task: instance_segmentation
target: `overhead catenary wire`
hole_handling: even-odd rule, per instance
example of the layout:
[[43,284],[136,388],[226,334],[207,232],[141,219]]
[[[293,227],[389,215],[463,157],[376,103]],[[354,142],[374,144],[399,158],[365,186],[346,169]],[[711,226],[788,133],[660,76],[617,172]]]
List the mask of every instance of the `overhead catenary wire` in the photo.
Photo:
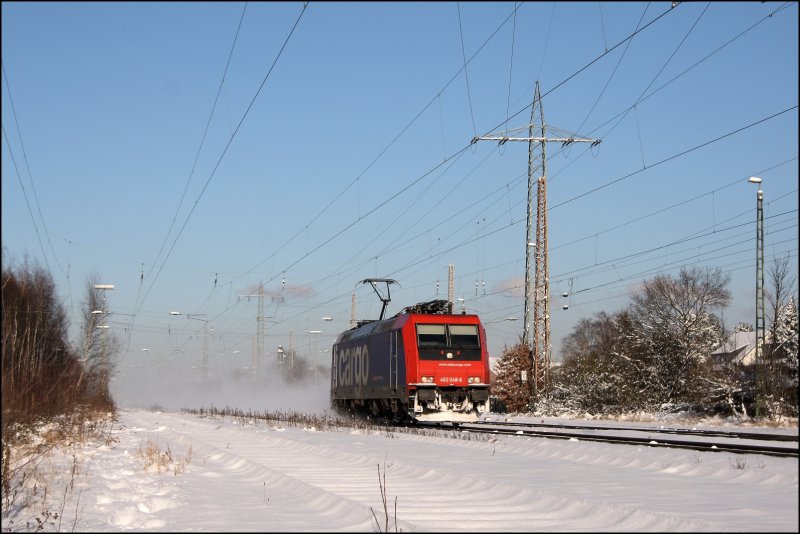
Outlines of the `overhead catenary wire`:
[[47,257],[36,220],[33,213],[28,196],[17,165],[16,159],[13,154],[10,143],[8,139],[4,124],[2,124],[3,137],[5,141],[11,156],[16,175],[20,184],[25,202],[34,227],[38,242],[48,271],[51,271]]
[[[615,121],[617,122],[603,133],[598,136],[605,139],[622,121],[627,114],[639,104],[647,100],[658,93],[714,56],[731,44],[738,40],[761,24],[771,19],[777,14],[789,7],[792,3],[786,2],[779,7],[738,33],[694,63],[649,93],[638,98],[632,104],[590,131],[587,135],[593,135],[605,126]],[[573,163],[592,149],[588,146],[584,152],[572,161]]]
[[[35,185],[23,139],[9,81],[7,75],[4,62],[0,61],[0,66],[2,66],[3,78],[5,82],[20,146],[22,151],[24,161],[34,200],[41,225],[54,260],[56,264],[63,274],[68,275],[61,264],[52,244],[46,222],[42,213],[37,191]],[[42,246],[42,251],[44,258],[49,270],[50,270],[49,263]],[[13,153],[10,144],[6,136],[6,142],[13,159]],[[19,177],[19,170],[14,160],[14,166],[17,174]],[[4,131],[4,136],[8,135]],[[27,195],[25,195],[27,203]]]
[[[220,279],[221,283],[224,279],[222,278]],[[506,115],[506,119],[508,115],[508,114],[507,112]],[[440,103],[440,100],[436,100],[439,101]],[[421,222],[420,224],[422,224]],[[482,224],[481,226],[483,226]]]
[[165,246],[177,220],[179,214],[189,186],[194,175],[199,157],[205,143],[206,138],[227,74],[242,24],[247,7],[247,2],[245,2],[228,56],[226,63],[209,116],[188,177],[171,223],[165,235],[155,259],[152,264],[153,266],[157,265]]
[[[652,93],[651,92],[651,94],[652,94]],[[648,96],[649,96],[649,95],[648,94]]]
[[[288,270],[310,255],[335,239],[354,226],[357,222],[370,215],[380,208],[417,183],[426,176],[433,172],[450,159],[459,155],[471,146],[472,142],[453,153],[450,157],[441,162],[405,187],[385,200],[373,209],[363,215],[359,214],[359,218],[323,242],[323,244],[309,251],[283,270]],[[351,184],[336,196],[322,211],[318,212],[312,220],[312,224],[318,218],[360,178],[417,119],[437,98],[436,95],[423,109],[369,165]],[[637,34],[643,31],[670,12],[667,10],[644,26],[622,40],[616,45],[582,67],[546,93],[552,92],[622,44]],[[296,238],[304,229],[300,229],[279,248],[256,265],[250,271],[255,270]],[[470,61],[478,54],[489,41],[511,17],[512,12],[475,53],[471,56]],[[463,67],[447,82],[446,87],[459,75]],[[515,116],[529,108],[530,104],[513,115]],[[273,276],[267,283],[276,278]],[[489,131],[497,130],[496,127]],[[310,223],[303,228],[309,227]],[[236,279],[229,282],[233,283]]]
[[[188,177],[171,223],[165,235],[155,259],[152,264],[154,267],[158,264],[167,242],[176,222],[190,184],[194,175],[200,155],[205,144],[205,142],[226,78],[239,35],[246,11],[248,3],[245,2],[239,19],[237,27],[222,76],[204,130]],[[137,308],[143,284],[140,285],[135,298],[134,309]],[[130,322],[132,327],[133,321]]]
[[[668,157],[650,166],[648,170],[662,163],[687,154],[695,150],[724,139],[729,136],[776,117],[794,108],[785,110],[718,137],[689,149]],[[309,251],[284,270],[288,270],[313,253],[346,231],[359,221],[354,221],[325,240],[315,248]],[[589,192],[581,194],[549,208],[551,210],[570,201],[628,178],[640,173],[644,168],[612,181]],[[371,210],[367,215],[374,212],[436,169],[433,169],[396,193]],[[468,239],[448,249],[439,252],[440,256],[462,247],[474,241],[474,239]],[[409,264],[396,270],[394,274],[427,260],[423,259]],[[216,317],[220,316],[236,306],[233,305],[219,313]],[[506,228],[510,225],[504,227],[484,235],[490,235]],[[435,167],[440,167],[446,162],[442,162]],[[467,149],[466,145],[461,152]]]
[[[548,208],[548,212],[565,205],[577,199],[632,177],[646,170],[650,170],[659,165],[690,153],[740,132],[777,117],[787,112],[797,108],[797,105],[774,114],[727,133],[683,151],[665,158],[645,169],[640,169],[585,192],[572,197]],[[472,241],[467,239],[466,241],[450,249],[443,252],[446,253],[456,249]],[[502,228],[506,228],[518,223],[512,223]]]
[[475,124],[474,114],[470,87],[468,73],[465,51],[463,32],[460,7],[460,2],[456,2],[457,6],[458,17],[463,64],[463,69],[465,77],[467,93],[468,97],[470,113],[472,121],[474,135],[477,135],[477,130]]
[[[543,98],[564,85],[573,79],[607,55],[623,44],[650,27],[672,11],[671,9],[668,9],[649,22],[644,26],[636,30],[606,51],[602,53],[584,65],[551,88],[545,91],[541,94],[541,98]],[[531,108],[533,103],[525,106],[513,114],[510,118],[512,119]],[[497,131],[503,123],[502,122],[487,130],[486,135],[490,132]]]
[[688,154],[731,136],[775,118],[798,108],[798,105],[795,105],[753,122],[747,125],[728,132],[722,135],[710,140],[694,146],[681,152],[674,154],[652,164],[648,167],[636,170],[626,175],[563,201],[548,208],[550,210],[560,207],[588,195],[627,179],[644,171]]
[[516,0],[514,4],[512,30],[512,34],[509,67],[509,75],[507,96],[506,117],[506,130],[508,126],[508,117],[510,106],[511,91],[513,67],[513,63],[516,29],[516,15],[518,7]]
[[[364,169],[327,204],[313,216],[310,221],[300,228],[282,244],[270,254],[242,275],[250,274],[294,241],[307,228],[313,224],[321,217],[348,191],[375,165],[418,120],[440,96],[458,77],[464,68],[463,66],[452,75],[441,89],[423,107],[392,139],[367,165]],[[468,66],[474,59],[497,34],[511,18],[513,14],[506,17],[466,62]],[[464,150],[460,150],[455,154],[451,154],[450,158],[445,155],[442,164],[454,157]],[[235,282],[241,277],[237,277],[229,283]],[[363,217],[359,211],[359,220]],[[526,2],[519,2],[521,7]]]
[[[630,39],[627,43],[610,74],[606,80],[605,84],[581,123],[576,130],[578,132],[582,131],[585,124],[596,108],[599,102],[604,95],[627,53],[630,46],[634,40]],[[649,1],[644,9],[635,29],[638,29],[644,19],[645,16],[650,5]],[[602,20],[602,6],[601,9],[601,22]]]
[[134,312],[134,316],[146,300],[155,284],[175,245],[181,236],[208,186],[215,174],[239,130],[244,122],[252,107],[258,97],[291,38],[308,6],[308,2],[305,2],[300,13],[294,23],[272,63],[242,116],[236,128],[227,142],[214,167],[199,194],[179,231],[151,282],[141,302]]

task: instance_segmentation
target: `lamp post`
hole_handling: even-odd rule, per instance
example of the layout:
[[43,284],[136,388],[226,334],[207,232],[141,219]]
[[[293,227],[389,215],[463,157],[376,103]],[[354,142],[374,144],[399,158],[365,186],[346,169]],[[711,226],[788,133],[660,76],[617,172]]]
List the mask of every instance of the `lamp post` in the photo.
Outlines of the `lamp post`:
[[101,381],[107,386],[109,381],[109,369],[108,360],[106,352],[106,330],[111,327],[108,325],[98,325],[94,328],[100,329],[102,331],[101,354],[101,368],[100,372],[102,379]]
[[758,185],[757,198],[756,241],[756,317],[755,332],[756,336],[755,345],[755,371],[754,375],[755,387],[755,415],[758,419],[761,415],[761,379],[762,369],[760,369],[765,338],[765,314],[764,291],[764,235],[763,212],[763,191],[761,186],[762,178],[753,175],[747,181]]
[[[106,350],[106,330],[110,327],[107,325],[101,324],[96,327],[102,330],[101,364],[101,371],[102,381],[107,389],[109,379],[110,367]],[[106,290],[112,290],[116,287],[112,284],[95,284],[93,288],[97,291],[102,291],[102,310],[94,310],[90,313],[99,317],[98,322],[101,322],[103,316],[108,314],[106,295]]]
[[186,314],[187,319],[191,319],[201,321],[204,323],[203,330],[203,356],[201,369],[203,381],[207,378],[208,357],[207,352],[207,328],[209,320],[203,319],[198,316],[203,315],[207,315],[205,314]]
[[314,362],[314,383],[317,384],[317,340],[316,336],[323,332],[319,330],[308,330],[307,333],[314,336],[314,351],[312,354],[311,347],[311,337],[309,337],[309,355],[313,354]]
[[[201,315],[207,315],[205,314],[186,314],[187,319],[202,321],[204,323],[203,330],[203,354],[201,370],[203,380],[207,379],[208,356],[207,355],[207,328],[209,320],[200,318]],[[178,316],[183,315],[180,311],[170,311],[169,315],[174,316]]]
[[279,365],[283,367],[285,352],[282,346],[283,345],[278,345],[277,349],[278,361]]

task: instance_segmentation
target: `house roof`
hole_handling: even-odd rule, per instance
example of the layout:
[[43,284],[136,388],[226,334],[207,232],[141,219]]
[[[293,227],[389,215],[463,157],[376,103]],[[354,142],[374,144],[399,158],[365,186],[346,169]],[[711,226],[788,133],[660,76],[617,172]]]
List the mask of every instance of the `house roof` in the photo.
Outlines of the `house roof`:
[[746,347],[748,348],[745,352],[749,352],[750,348],[755,347],[756,336],[756,332],[735,332],[718,348],[711,352],[711,355],[720,355],[736,352]]
[[756,332],[735,332],[729,336],[727,340],[719,347],[710,353],[711,356],[721,359],[735,360],[746,365],[752,364],[755,360]]

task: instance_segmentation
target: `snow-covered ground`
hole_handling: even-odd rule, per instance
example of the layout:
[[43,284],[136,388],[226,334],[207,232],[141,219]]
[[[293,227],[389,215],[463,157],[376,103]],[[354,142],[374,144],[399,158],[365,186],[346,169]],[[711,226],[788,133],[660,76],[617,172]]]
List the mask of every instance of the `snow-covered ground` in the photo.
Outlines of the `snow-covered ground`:
[[[798,531],[798,460],[755,455],[741,455],[521,437],[439,432],[433,435],[395,430],[369,430],[340,427],[314,428],[243,418],[201,416],[172,412],[124,409],[106,437],[81,446],[54,451],[38,468],[41,476],[39,491],[25,514],[3,518],[3,530],[35,530],[44,510],[60,515],[46,518],[45,530],[80,531],[380,531],[411,531]],[[385,480],[386,513],[380,489]],[[797,427],[782,430],[797,434]]]

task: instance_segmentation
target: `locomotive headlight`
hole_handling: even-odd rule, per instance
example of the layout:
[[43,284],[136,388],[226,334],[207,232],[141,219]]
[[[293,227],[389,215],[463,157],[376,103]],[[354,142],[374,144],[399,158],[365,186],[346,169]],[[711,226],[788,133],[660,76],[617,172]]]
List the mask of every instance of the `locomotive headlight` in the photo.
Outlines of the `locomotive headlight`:
[[422,376],[421,379],[422,383],[433,383],[434,381],[434,377],[432,376]]
[[476,377],[469,377],[468,379],[468,383],[474,383],[476,384],[481,382],[480,377],[474,376]]

